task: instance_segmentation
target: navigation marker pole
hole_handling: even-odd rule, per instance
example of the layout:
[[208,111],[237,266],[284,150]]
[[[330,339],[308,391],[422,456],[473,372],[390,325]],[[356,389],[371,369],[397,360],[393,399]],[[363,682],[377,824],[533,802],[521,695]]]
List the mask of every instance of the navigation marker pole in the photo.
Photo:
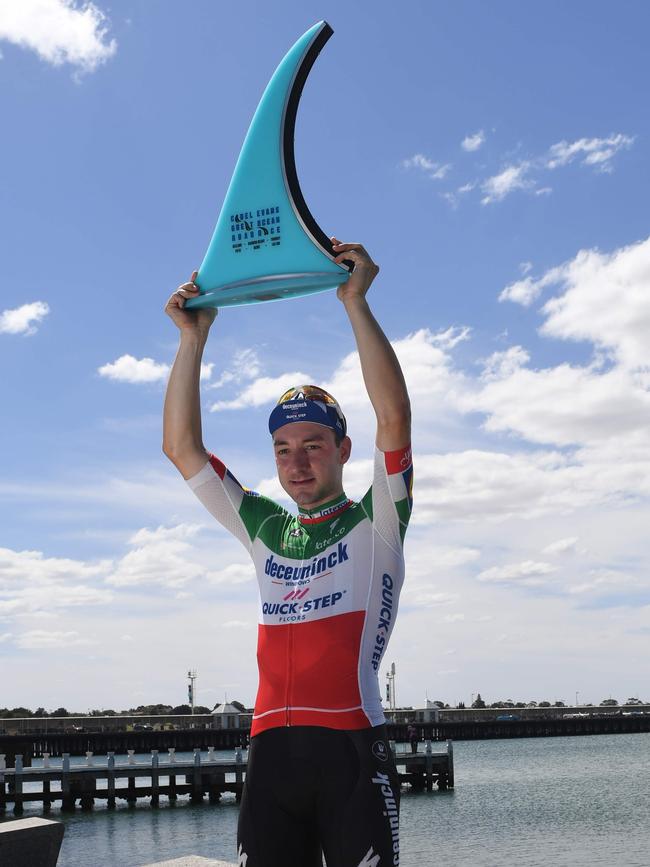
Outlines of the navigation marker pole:
[[190,682],[188,685],[188,698],[191,709],[191,714],[194,715],[195,697],[195,682],[197,678],[197,671],[192,669],[188,671],[188,678]]

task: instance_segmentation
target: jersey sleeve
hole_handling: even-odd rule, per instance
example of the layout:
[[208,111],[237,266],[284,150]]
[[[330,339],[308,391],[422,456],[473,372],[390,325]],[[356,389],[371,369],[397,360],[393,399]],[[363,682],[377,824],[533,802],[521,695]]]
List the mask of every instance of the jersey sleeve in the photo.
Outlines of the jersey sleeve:
[[363,505],[371,518],[375,529],[389,546],[395,550],[401,550],[412,509],[412,492],[413,478],[412,451],[410,446],[394,451],[384,452],[375,448],[373,483],[363,500]]
[[197,474],[185,481],[210,513],[250,551],[262,523],[269,515],[284,511],[278,504],[241,485],[235,477],[217,457],[210,455],[207,463]]

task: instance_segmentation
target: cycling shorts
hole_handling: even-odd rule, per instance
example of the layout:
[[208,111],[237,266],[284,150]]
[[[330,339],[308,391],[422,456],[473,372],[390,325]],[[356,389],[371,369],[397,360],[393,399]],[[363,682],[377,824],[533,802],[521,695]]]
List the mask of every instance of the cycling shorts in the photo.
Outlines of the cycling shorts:
[[322,867],[322,854],[328,867],[386,867],[399,864],[399,779],[386,736],[385,724],[358,730],[339,730],[315,726],[287,726],[268,729],[252,738],[238,824],[237,846],[239,867]]

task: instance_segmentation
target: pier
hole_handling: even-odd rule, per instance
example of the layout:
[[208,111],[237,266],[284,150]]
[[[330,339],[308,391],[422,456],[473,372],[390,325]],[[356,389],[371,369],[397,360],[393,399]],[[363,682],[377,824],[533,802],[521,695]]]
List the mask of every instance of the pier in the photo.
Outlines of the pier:
[[[155,749],[162,753],[173,747],[178,752],[198,749],[206,751],[211,747],[222,751],[248,745],[250,733],[248,725],[231,729],[211,729],[202,719],[200,727],[133,731],[118,728],[121,723],[119,718],[110,718],[113,729],[96,731],[30,730],[27,725],[34,726],[43,721],[33,720],[2,720],[15,726],[14,733],[0,733],[0,753],[6,756],[7,765],[12,765],[16,755],[21,755],[26,768],[34,757],[43,755],[60,756],[66,753],[72,756],[82,756],[89,752],[99,755],[113,754],[147,753]],[[411,711],[398,712],[405,722],[389,721],[387,725],[388,739],[397,742],[407,742],[407,728],[412,719],[421,743],[428,740],[439,742],[502,738],[549,737],[650,732],[650,713],[627,714],[618,712],[581,714],[577,712],[562,716],[543,714],[529,714],[520,718],[498,719],[494,711],[479,713],[463,711],[451,710],[440,714],[438,720],[421,720]]]
[[[13,813],[20,814],[27,802],[40,802],[47,811],[55,801],[60,801],[62,810],[74,810],[78,801],[82,809],[92,809],[96,798],[106,800],[108,808],[115,808],[118,798],[133,806],[139,798],[149,798],[151,806],[158,806],[161,794],[173,802],[181,795],[189,795],[192,803],[201,803],[207,794],[210,803],[217,803],[224,792],[232,792],[240,801],[246,765],[239,750],[232,762],[217,761],[211,746],[206,760],[202,761],[201,751],[195,748],[192,760],[177,760],[173,747],[161,762],[158,750],[152,750],[150,762],[137,762],[132,750],[124,761],[117,761],[114,753],[109,752],[102,764],[95,764],[95,756],[88,752],[85,765],[71,764],[69,754],[64,754],[60,763],[53,764],[49,755],[43,755],[43,767],[24,767],[21,755],[16,755],[14,767],[5,767],[5,757],[0,754],[0,813],[5,811],[9,803],[13,803]],[[34,783],[41,785],[38,790],[25,785]],[[234,780],[226,781],[226,774],[234,775]],[[138,785],[138,780],[145,780],[145,785]]]
[[[158,750],[152,750],[150,761],[137,761],[132,749],[120,762],[112,751],[103,759],[96,758],[92,752],[87,753],[85,764],[71,764],[69,754],[64,754],[60,762],[53,763],[48,753],[43,756],[43,767],[25,766],[21,755],[16,755],[14,767],[8,767],[4,756],[0,754],[0,815],[11,804],[15,815],[20,815],[26,803],[40,803],[47,812],[55,801],[66,811],[74,811],[78,802],[82,810],[92,810],[96,799],[106,800],[108,808],[115,809],[118,799],[134,806],[139,798],[149,799],[151,807],[159,806],[161,795],[173,802],[181,795],[189,795],[192,804],[203,803],[206,795],[210,803],[218,803],[225,792],[233,793],[238,803],[241,799],[247,764],[240,750],[236,750],[233,761],[216,760],[213,747],[209,747],[206,759],[197,748],[191,760],[177,758],[173,747],[161,758]],[[401,782],[418,791],[431,791],[436,784],[441,791],[454,786],[453,751],[451,742],[447,743],[445,752],[436,753],[428,742],[423,753],[393,753]]]

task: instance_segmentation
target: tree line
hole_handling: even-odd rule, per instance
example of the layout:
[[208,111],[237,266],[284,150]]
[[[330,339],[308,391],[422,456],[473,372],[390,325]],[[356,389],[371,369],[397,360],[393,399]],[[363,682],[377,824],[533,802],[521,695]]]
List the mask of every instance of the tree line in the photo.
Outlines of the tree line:
[[[175,706],[164,704],[151,704],[118,711],[111,709],[95,709],[83,712],[68,711],[65,707],[59,707],[49,712],[40,706],[34,711],[26,707],[0,708],[0,718],[4,719],[19,718],[93,717],[112,716],[128,716],[139,715],[143,716],[166,715],[189,715],[193,712],[189,704]],[[208,714],[212,712],[211,708],[195,705],[193,714]],[[229,702],[241,712],[248,712],[244,705],[236,701]]]

